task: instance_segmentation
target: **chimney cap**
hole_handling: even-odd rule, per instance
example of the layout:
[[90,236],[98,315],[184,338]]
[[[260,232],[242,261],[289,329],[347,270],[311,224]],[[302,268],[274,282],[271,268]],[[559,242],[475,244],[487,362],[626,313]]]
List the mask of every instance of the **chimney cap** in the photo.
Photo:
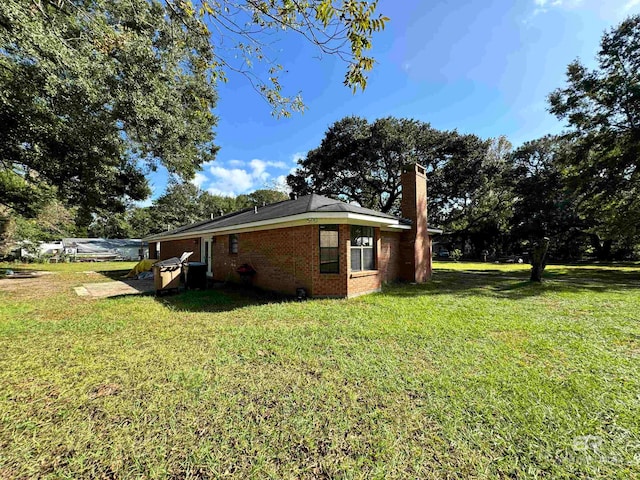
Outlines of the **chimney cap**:
[[403,173],[415,173],[426,176],[426,168],[422,165],[416,162],[417,163],[409,164],[405,165],[403,169]]

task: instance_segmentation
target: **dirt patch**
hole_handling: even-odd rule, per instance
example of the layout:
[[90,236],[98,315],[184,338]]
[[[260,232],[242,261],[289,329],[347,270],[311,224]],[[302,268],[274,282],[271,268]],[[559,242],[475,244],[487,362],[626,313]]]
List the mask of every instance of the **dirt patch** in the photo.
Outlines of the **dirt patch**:
[[44,272],[31,271],[27,272],[17,272],[14,274],[0,278],[0,292],[7,292],[19,298],[33,298],[37,297],[48,296],[56,292],[58,287],[57,282],[52,281],[52,277],[55,277],[55,272]]
[[108,383],[110,384],[105,384],[94,387],[89,394],[89,398],[93,400],[98,398],[107,396],[116,395],[121,389],[120,385],[113,383]]

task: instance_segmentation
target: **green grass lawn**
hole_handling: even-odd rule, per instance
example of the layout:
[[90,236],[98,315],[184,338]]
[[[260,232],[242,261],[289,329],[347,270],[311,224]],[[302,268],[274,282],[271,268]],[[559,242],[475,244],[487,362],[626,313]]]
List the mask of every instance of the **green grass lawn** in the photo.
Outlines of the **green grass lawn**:
[[95,300],[75,296],[72,287],[91,281],[109,281],[130,264],[49,265],[54,273],[34,280],[0,280],[0,478],[204,478],[640,478],[640,266],[550,266],[544,285],[528,284],[528,266],[439,263],[432,282],[419,286],[392,286],[382,293],[353,299],[279,303],[230,291],[191,292],[160,298],[145,296]]

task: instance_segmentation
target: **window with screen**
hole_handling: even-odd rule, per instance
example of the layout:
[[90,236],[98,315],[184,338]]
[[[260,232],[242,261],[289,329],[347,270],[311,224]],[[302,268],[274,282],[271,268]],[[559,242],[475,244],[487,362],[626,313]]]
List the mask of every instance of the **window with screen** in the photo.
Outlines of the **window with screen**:
[[351,229],[351,271],[357,271],[376,270],[376,265],[374,227],[359,226],[353,225]]
[[319,241],[320,261],[320,273],[339,273],[339,236],[338,225],[320,225]]
[[238,253],[238,237],[236,234],[232,234],[230,235],[229,236],[229,253],[236,254]]

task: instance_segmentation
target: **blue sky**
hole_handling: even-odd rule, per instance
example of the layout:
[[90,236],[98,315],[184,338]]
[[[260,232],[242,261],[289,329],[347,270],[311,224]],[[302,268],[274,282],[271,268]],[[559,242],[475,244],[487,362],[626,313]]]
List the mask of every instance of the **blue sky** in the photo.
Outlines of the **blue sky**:
[[[288,72],[280,77],[287,94],[301,92],[308,110],[288,118],[273,118],[270,107],[242,77],[231,75],[228,83],[219,86],[219,100],[215,112],[219,118],[216,141],[221,148],[215,161],[203,167],[194,181],[200,188],[217,194],[236,195],[281,182],[300,156],[319,144],[327,127],[346,115],[359,115],[371,120],[386,116],[406,117],[428,122],[437,129],[453,129],[486,137],[506,135],[515,145],[562,129],[562,125],[546,111],[546,95],[563,84],[566,65],[577,57],[592,66],[602,33],[629,15],[640,12],[640,0],[470,0],[463,2],[440,0],[380,0],[378,10],[391,19],[385,31],[374,37],[373,55],[378,63],[369,78],[367,90],[354,94],[342,84],[346,64],[331,56],[319,58],[317,50],[296,37],[285,35],[271,49]],[[149,177],[155,198],[163,192],[167,181],[166,172],[158,171]]]

